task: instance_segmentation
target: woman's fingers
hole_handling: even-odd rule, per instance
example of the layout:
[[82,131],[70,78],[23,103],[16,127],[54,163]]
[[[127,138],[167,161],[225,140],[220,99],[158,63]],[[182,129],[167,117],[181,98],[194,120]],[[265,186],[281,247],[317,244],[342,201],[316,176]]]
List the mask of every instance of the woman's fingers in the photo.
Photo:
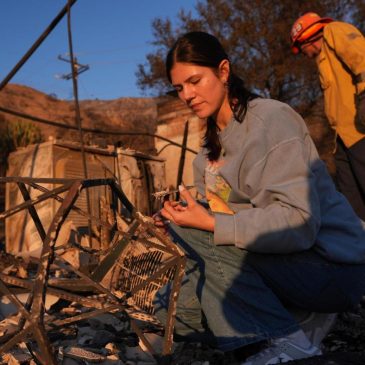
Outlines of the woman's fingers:
[[191,205],[196,203],[195,199],[192,196],[190,192],[186,189],[184,185],[179,185],[180,198],[184,201],[185,201],[187,206]]
[[153,215],[154,223],[154,225],[158,227],[164,227],[166,223],[166,219],[161,213],[161,211],[158,212]]
[[175,211],[175,209],[171,207],[166,204],[165,203],[164,208],[161,209],[161,215],[166,219],[174,221],[174,217],[173,215]]

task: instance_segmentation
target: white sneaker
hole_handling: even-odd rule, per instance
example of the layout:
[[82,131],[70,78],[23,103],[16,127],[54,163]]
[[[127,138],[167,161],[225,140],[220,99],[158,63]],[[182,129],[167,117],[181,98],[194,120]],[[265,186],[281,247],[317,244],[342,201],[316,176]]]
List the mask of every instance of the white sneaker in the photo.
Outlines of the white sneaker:
[[299,322],[300,327],[301,327],[311,343],[316,346],[319,347],[322,341],[330,331],[333,327],[337,318],[337,313],[325,313],[311,312],[308,316]]
[[271,341],[271,346],[263,350],[257,354],[247,358],[245,362],[240,365],[271,365],[285,363],[290,361],[295,360],[317,356],[322,354],[321,350],[317,346],[311,345],[307,348],[303,348],[297,345],[290,341],[290,339],[283,337],[284,338],[275,339]]

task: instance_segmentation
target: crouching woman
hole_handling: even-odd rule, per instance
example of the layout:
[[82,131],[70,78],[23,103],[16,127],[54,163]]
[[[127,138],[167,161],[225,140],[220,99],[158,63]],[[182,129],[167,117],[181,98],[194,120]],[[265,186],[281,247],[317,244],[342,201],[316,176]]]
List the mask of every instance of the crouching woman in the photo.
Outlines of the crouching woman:
[[[181,197],[187,204],[183,206],[177,202],[166,202],[160,213],[164,220],[156,219],[156,225],[165,225],[176,243],[182,247],[188,258],[186,274],[178,302],[176,333],[186,339],[208,341],[225,352],[265,340],[268,347],[243,362],[248,365],[274,364],[321,354],[320,342],[332,323],[333,313],[350,310],[358,304],[365,289],[365,228],[347,201],[335,188],[324,164],[320,159],[303,119],[286,104],[274,100],[261,98],[245,89],[243,82],[234,72],[228,56],[216,38],[204,32],[191,32],[179,38],[168,54],[166,62],[167,77],[181,98],[198,117],[207,119],[202,149],[193,162],[195,185],[203,200],[196,201],[185,188],[181,187]],[[292,314],[300,310],[313,320],[300,321]]]

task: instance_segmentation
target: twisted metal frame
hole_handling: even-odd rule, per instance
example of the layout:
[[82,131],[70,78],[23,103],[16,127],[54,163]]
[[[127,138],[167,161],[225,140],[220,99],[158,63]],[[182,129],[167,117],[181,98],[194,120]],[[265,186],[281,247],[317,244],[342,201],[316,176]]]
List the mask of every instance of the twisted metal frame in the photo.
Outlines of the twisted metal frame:
[[[0,274],[0,294],[8,297],[17,308],[20,319],[17,329],[14,333],[0,337],[0,353],[5,353],[21,342],[26,342],[33,357],[41,364],[57,365],[55,351],[49,338],[48,333],[76,322],[96,316],[102,313],[122,311],[128,315],[133,329],[145,346],[156,358],[164,359],[172,352],[172,341],[177,299],[185,266],[185,257],[182,251],[165,235],[155,228],[149,219],[137,212],[114,179],[50,179],[14,177],[0,178],[1,184],[16,184],[25,201],[0,213],[0,219],[4,219],[26,209],[34,224],[42,241],[41,256],[36,262],[37,270],[33,277],[25,279],[9,274]],[[108,247],[102,258],[90,275],[84,273],[60,256],[56,244],[60,230],[71,210],[75,211],[95,223],[113,232],[112,240],[102,245]],[[158,354],[143,334],[136,320],[158,323],[153,315],[152,299],[157,290],[168,282],[172,283],[167,320],[164,327],[165,333],[162,354]],[[78,208],[76,204],[82,190],[99,186],[108,186],[117,203],[114,212],[123,223],[124,228],[117,224],[117,220],[111,224]],[[45,308],[45,300],[47,292],[60,298],[75,302],[90,309],[89,311],[57,320],[49,320]],[[40,220],[36,205],[48,199],[54,199],[60,203],[47,231]],[[52,269],[57,268],[74,276],[71,281],[61,280],[52,275]],[[28,300],[24,305],[17,297],[15,292],[21,288],[29,292]],[[37,189],[40,194],[33,199],[28,192],[30,188]],[[50,191],[41,184],[53,184],[58,186]],[[117,272],[117,280],[110,280],[110,272]],[[88,287],[88,292],[81,294],[77,289]]]

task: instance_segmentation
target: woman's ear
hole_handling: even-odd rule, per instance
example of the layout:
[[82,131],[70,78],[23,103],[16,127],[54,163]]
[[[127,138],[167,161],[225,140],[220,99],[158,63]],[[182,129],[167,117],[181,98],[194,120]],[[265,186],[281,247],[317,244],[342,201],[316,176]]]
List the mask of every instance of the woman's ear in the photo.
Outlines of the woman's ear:
[[219,76],[220,80],[224,83],[227,83],[228,81],[229,76],[230,72],[230,64],[228,60],[227,59],[223,59],[225,60],[222,60],[218,67]]

